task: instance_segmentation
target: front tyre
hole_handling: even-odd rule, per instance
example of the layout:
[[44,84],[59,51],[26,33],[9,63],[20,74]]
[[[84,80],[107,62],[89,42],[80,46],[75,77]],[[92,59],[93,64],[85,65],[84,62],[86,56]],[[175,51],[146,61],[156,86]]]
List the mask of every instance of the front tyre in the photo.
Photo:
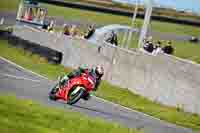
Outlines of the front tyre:
[[69,99],[68,98],[67,104],[71,105],[76,103],[77,102],[81,99],[85,92],[85,88],[80,86],[76,86],[74,87],[69,91],[68,95]]

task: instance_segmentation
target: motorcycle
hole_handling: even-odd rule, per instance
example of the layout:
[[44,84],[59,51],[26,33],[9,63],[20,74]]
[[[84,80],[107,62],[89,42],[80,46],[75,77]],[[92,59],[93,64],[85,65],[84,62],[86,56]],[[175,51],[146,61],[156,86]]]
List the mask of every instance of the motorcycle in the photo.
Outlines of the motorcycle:
[[85,72],[87,73],[83,73],[78,77],[76,77],[68,80],[66,81],[68,82],[63,85],[62,86],[60,82],[62,79],[62,77],[59,81],[51,90],[49,94],[49,97],[50,99],[55,101],[60,100],[66,101],[66,103],[71,105],[77,103],[82,97],[84,100],[88,100],[87,97],[91,91],[95,88],[96,81],[97,80],[88,73],[90,72]]

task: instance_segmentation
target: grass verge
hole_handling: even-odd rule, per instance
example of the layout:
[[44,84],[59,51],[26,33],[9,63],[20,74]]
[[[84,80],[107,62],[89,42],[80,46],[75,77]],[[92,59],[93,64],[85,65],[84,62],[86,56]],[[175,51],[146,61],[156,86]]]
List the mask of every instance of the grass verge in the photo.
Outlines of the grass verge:
[[[163,120],[182,126],[194,129],[200,131],[200,116],[196,114],[187,113],[183,111],[179,108],[167,107],[151,101],[145,98],[135,94],[126,89],[111,85],[108,83],[104,81],[95,95],[96,95],[105,99],[113,102],[145,113]],[[66,69],[62,66],[60,65],[56,65],[48,64],[45,59],[39,56],[23,50],[18,48],[14,48],[9,45],[7,41],[3,40],[0,40],[0,50],[1,48],[0,56],[1,56],[10,60],[26,68],[43,75],[46,76],[51,79],[56,79],[59,75],[69,71],[71,69]]]
[[90,119],[87,117],[83,115],[76,112],[72,112],[68,110],[67,111],[62,109],[54,109],[37,104],[29,100],[20,100],[13,96],[0,96],[0,128],[2,133],[25,133],[29,132],[34,133],[67,133],[65,132],[74,133],[123,133],[139,133],[139,131],[122,127],[118,124],[114,123],[110,123],[98,118]]

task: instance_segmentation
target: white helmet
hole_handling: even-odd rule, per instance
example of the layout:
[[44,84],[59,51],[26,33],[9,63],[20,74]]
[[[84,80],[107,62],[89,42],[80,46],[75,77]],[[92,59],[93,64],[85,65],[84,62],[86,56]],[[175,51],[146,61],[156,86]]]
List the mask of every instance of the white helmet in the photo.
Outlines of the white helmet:
[[104,71],[103,67],[98,65],[97,67],[96,65],[95,72],[98,78],[100,78],[104,75]]

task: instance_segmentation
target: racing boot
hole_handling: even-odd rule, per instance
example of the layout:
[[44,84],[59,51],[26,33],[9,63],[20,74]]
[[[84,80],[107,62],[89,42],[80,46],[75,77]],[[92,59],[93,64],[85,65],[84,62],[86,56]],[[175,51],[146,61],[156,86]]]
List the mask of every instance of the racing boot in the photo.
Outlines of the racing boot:
[[90,99],[92,95],[89,93],[85,93],[82,98],[86,101]]

